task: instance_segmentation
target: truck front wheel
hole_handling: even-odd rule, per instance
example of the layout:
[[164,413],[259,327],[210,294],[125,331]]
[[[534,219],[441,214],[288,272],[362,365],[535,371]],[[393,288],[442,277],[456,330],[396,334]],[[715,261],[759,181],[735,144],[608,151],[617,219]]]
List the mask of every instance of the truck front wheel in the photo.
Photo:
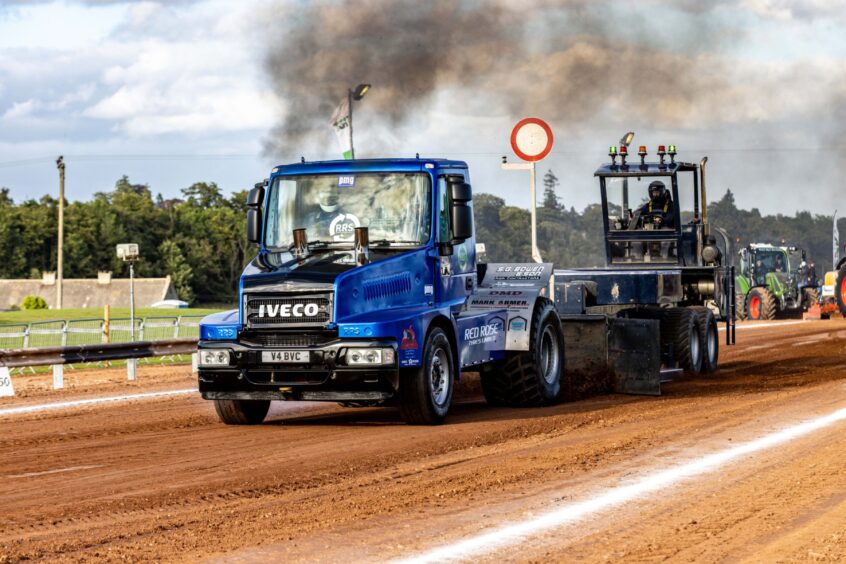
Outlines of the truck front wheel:
[[269,410],[270,400],[214,400],[215,409],[220,420],[224,423],[230,425],[252,425],[259,424],[263,422]]
[[449,340],[443,330],[436,327],[429,333],[424,350],[422,367],[414,369],[402,369],[400,376],[399,405],[403,418],[409,424],[433,425],[442,423],[446,416],[452,401],[455,377],[453,355]]
[[509,352],[504,362],[496,363],[483,369],[480,376],[483,392],[488,403],[492,405],[535,406],[551,404],[557,400],[561,391],[561,378],[564,371],[564,343],[560,320],[552,303],[548,300],[541,298],[536,305],[532,318],[530,337],[530,350]]

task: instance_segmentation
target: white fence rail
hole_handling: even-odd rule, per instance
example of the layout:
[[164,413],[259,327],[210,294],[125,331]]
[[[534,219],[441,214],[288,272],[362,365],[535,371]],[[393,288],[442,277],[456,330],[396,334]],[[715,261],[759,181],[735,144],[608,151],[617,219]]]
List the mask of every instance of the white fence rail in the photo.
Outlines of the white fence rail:
[[[111,318],[107,331],[104,319],[93,318],[62,321],[33,322],[28,324],[0,324],[0,349],[9,349],[89,345],[109,343],[125,343],[131,341],[131,322],[129,318]],[[155,341],[185,338],[197,338],[199,334],[199,323],[203,315],[191,316],[148,317],[135,319],[135,341]]]

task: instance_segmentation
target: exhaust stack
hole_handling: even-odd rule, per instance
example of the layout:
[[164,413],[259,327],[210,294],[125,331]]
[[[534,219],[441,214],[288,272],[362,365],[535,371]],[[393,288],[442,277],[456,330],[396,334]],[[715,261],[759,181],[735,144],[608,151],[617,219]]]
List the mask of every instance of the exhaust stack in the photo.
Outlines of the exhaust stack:
[[367,227],[355,227],[355,258],[357,266],[361,266],[369,262],[369,232]]
[[707,199],[706,195],[705,172],[705,166],[708,160],[707,155],[700,160],[700,174],[701,196],[702,215],[703,233],[706,236],[710,234],[710,228],[708,222]]
[[305,259],[308,255],[308,245],[305,228],[293,229],[293,237],[292,254],[298,259]]

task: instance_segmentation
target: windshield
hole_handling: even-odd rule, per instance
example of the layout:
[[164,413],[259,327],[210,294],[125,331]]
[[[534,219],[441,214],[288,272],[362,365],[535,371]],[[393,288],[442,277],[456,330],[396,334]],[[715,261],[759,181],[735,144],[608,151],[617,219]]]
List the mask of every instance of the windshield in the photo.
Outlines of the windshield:
[[427,242],[430,235],[430,215],[431,187],[428,175],[423,173],[361,173],[357,174],[327,174],[277,177],[273,182],[267,208],[266,247],[273,249],[288,249],[293,242],[293,229],[305,228],[308,244],[349,246],[354,240],[354,227],[367,227],[371,246],[418,246]]

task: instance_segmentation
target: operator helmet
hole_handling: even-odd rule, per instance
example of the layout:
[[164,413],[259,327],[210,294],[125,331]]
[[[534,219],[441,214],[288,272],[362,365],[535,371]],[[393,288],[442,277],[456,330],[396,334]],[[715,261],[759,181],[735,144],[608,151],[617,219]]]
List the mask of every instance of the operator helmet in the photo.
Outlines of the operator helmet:
[[653,181],[649,186],[648,190],[650,199],[654,201],[666,197],[667,191],[665,184],[661,181]]
[[337,189],[331,186],[324,186],[319,189],[318,194],[318,203],[323,211],[328,213],[335,212],[337,209],[339,204],[338,199],[338,194]]

